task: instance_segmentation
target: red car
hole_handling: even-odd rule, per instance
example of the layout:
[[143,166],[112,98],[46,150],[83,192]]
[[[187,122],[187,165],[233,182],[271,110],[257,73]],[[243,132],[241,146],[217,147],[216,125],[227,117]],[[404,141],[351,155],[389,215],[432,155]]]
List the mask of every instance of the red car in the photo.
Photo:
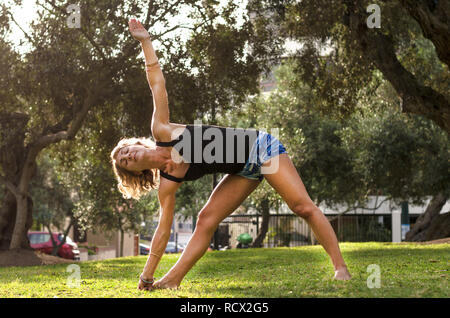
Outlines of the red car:
[[[28,237],[32,248],[47,254],[51,254],[53,249],[52,241],[49,232],[28,232]],[[80,258],[80,253],[77,244],[73,242],[69,236],[66,236],[66,240],[64,244],[60,248],[58,252],[58,256],[68,259],[79,260]],[[52,233],[54,239],[56,244],[60,244],[64,236],[63,234],[59,233]]]

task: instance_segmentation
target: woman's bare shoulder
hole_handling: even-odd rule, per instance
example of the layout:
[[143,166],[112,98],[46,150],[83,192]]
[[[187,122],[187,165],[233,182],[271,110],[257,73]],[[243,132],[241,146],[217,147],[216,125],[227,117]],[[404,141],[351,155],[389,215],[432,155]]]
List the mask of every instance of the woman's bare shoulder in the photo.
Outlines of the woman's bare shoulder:
[[175,139],[180,135],[182,134],[186,126],[187,125],[174,123],[168,123],[170,124],[163,125],[159,125],[157,129],[153,129],[152,133],[155,140],[157,141],[168,142]]

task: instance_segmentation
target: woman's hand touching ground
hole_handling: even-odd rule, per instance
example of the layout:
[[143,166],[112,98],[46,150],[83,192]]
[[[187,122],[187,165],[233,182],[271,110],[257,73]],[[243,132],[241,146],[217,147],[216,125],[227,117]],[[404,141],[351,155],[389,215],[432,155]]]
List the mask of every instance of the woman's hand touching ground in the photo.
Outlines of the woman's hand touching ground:
[[[138,290],[149,290],[149,291],[153,289],[154,287],[153,285],[153,279],[148,281],[151,281],[152,281],[152,283],[147,283],[143,281],[142,276],[139,279]],[[149,280],[145,280],[147,281]]]
[[150,39],[150,35],[140,22],[135,19],[131,19],[129,22],[129,29],[132,36],[137,40],[141,42],[147,39]]

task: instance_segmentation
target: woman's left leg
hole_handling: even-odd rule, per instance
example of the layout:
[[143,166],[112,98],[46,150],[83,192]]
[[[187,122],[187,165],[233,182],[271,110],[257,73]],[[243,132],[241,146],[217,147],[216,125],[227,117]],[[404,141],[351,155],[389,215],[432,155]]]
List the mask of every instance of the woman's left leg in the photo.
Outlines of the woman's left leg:
[[[346,265],[340,251],[337,239],[335,233],[328,220],[320,210],[313,202],[309,196],[303,183],[296,169],[288,155],[285,153],[277,156],[265,162],[262,166],[271,171],[266,174],[263,169],[261,170],[269,184],[277,191],[293,212],[304,219],[310,226],[319,242],[324,248],[329,255],[335,268],[335,278],[341,280],[350,279],[350,274],[348,273]],[[268,169],[270,165],[272,168]]]

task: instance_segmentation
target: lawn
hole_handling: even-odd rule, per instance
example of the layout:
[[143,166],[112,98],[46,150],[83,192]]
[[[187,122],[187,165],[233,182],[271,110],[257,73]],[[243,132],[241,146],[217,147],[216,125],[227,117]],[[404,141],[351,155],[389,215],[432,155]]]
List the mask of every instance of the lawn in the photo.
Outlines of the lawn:
[[[72,272],[67,272],[67,264],[27,267],[0,268],[0,298],[15,297],[163,297],[197,298],[216,297],[222,298],[235,297],[243,298],[302,297],[449,297],[450,244],[437,244],[429,245],[378,243],[340,243],[341,248],[353,278],[347,282],[333,280],[333,268],[328,257],[321,246],[309,246],[292,248],[246,249],[208,252],[187,275],[179,290],[161,290],[146,292],[137,290],[138,277],[146,261],[145,256],[112,259],[104,261],[92,261],[80,263],[80,286],[70,287],[70,282],[76,283],[76,280],[68,280]],[[164,255],[155,277],[162,277],[179,258],[180,254]],[[378,264],[380,271],[380,288],[369,288],[367,281],[372,272],[367,272],[370,264]]]

